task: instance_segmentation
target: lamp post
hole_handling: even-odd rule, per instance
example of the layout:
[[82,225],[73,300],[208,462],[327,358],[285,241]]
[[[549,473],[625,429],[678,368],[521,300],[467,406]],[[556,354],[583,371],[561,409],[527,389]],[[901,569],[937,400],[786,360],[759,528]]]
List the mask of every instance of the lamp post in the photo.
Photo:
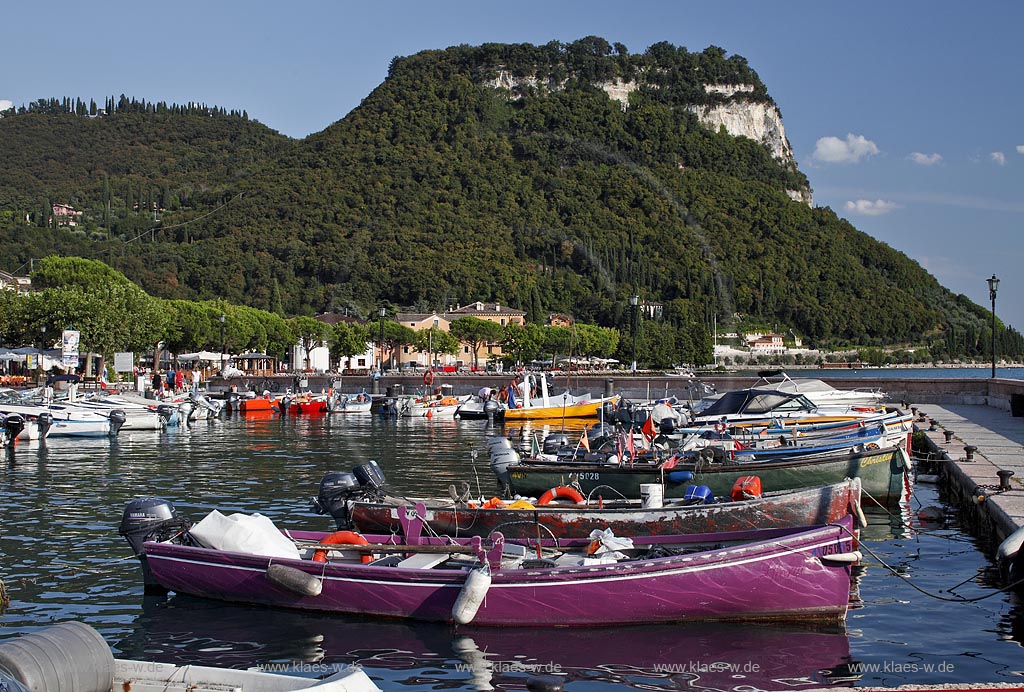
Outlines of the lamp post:
[[226,322],[226,315],[222,313],[219,317],[220,326],[221,330],[221,344],[222,342],[221,358],[222,364],[225,359],[224,356],[226,353],[225,326]]
[[379,332],[380,354],[380,371],[383,375],[384,367],[384,318],[386,314],[386,309],[383,307],[379,307]]
[[636,373],[637,367],[637,359],[636,355],[637,347],[638,318],[639,300],[639,295],[633,295],[629,297],[629,302],[632,312],[632,356],[631,371]]
[[991,277],[986,280],[988,284],[991,303],[992,319],[991,353],[992,361],[991,377],[994,379],[996,376],[996,352],[995,348],[996,340],[995,336],[996,332],[995,303],[999,280],[994,273]]
[[433,320],[433,325],[431,329],[428,333],[428,347],[430,363],[429,364],[429,369],[433,369],[435,366],[435,359],[433,355],[432,338],[434,330],[438,329],[439,321],[436,317]]

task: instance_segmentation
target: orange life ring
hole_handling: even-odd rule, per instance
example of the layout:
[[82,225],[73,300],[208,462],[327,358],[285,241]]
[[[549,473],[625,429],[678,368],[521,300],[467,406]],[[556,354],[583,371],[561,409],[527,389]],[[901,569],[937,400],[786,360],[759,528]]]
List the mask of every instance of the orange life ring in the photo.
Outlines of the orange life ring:
[[428,370],[424,373],[423,380],[424,384],[431,385],[434,380],[434,374],[432,370]]
[[[368,545],[367,539],[360,534],[352,531],[337,531],[323,538],[320,542],[321,544],[336,545]],[[314,553],[312,560],[321,563],[326,562],[328,550],[324,549],[317,549]],[[374,557],[370,554],[363,554],[360,561],[365,564],[371,562]]]
[[582,494],[573,488],[566,486],[557,486],[543,493],[536,504],[541,505],[547,505],[556,498],[561,498],[570,499],[576,503],[583,503],[584,501]]

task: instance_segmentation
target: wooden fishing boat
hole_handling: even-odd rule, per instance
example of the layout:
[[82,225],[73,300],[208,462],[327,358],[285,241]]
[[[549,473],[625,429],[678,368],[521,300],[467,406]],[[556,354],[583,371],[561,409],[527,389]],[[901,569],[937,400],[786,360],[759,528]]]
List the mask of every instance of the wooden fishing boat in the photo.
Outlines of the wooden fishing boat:
[[725,455],[699,454],[692,456],[652,456],[650,462],[620,463],[614,458],[599,457],[592,461],[548,461],[538,458],[515,460],[517,455],[510,455],[495,445],[491,450],[491,466],[506,494],[538,497],[551,488],[570,485],[587,496],[600,487],[608,487],[626,497],[639,498],[641,484],[663,484],[666,497],[683,498],[690,486],[706,485],[715,496],[728,495],[739,476],[757,475],[765,487],[776,489],[804,488],[838,483],[846,478],[860,478],[867,501],[887,506],[896,504],[907,494],[908,482],[906,477],[910,464],[906,451],[896,446],[801,455],[745,463]]
[[305,415],[311,415],[327,413],[329,410],[327,397],[306,393],[297,396],[290,401],[290,405],[287,412],[294,415],[300,414]]
[[[766,492],[759,497],[735,501],[728,500],[711,504],[669,503],[662,506],[643,506],[642,500],[623,500],[608,489],[597,488],[580,504],[547,503],[538,505],[522,500],[504,502],[494,498],[476,507],[471,503],[435,500],[426,502],[424,520],[435,533],[453,536],[486,535],[499,530],[507,537],[534,537],[539,529],[556,536],[580,536],[609,527],[616,535],[662,535],[725,532],[757,528],[810,526],[835,522],[847,514],[860,514],[861,488],[860,479],[847,479],[840,483],[812,488]],[[388,497],[380,501],[356,500],[339,507],[335,516],[339,529],[354,528],[364,532],[387,533],[399,526],[399,508],[412,503],[407,499]]]
[[[853,563],[860,558],[854,550],[853,518],[849,515],[832,525],[679,536],[615,537],[610,532],[596,537],[548,539],[507,539],[499,532],[487,537],[456,538],[423,535],[422,506],[411,516],[401,511],[402,536],[290,531],[274,534],[297,545],[296,557],[272,556],[144,539],[136,550],[154,584],[178,593],[236,602],[299,609],[495,627],[562,626],[591,627],[638,623],[722,620],[765,621],[791,620],[842,621],[846,614]],[[130,504],[125,519],[140,515]]]

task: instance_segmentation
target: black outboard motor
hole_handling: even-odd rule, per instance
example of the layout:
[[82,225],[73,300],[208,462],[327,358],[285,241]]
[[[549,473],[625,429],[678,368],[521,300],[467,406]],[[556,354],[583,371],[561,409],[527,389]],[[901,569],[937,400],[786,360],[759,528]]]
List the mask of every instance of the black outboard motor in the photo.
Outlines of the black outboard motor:
[[385,482],[385,475],[376,460],[371,460],[366,463],[359,465],[353,468],[353,473],[360,485],[368,495],[378,496],[383,494],[383,489]]
[[172,542],[185,545],[190,544],[191,540],[187,532],[190,526],[188,521],[179,517],[172,503],[161,498],[149,497],[132,500],[125,508],[119,528],[118,533],[126,539],[142,564],[145,593],[166,593],[166,589],[160,586],[153,577],[146,560],[142,547],[145,541]]
[[311,509],[318,514],[326,514],[332,516],[335,520],[338,530],[350,530],[354,528],[352,524],[349,500],[362,493],[362,488],[355,474],[350,472],[329,472],[323,476],[320,483],[318,496],[312,499]]
[[675,423],[674,419],[670,418],[666,418],[659,422],[659,431],[661,434],[668,435],[672,434],[675,430]]
[[159,404],[157,407],[157,413],[164,421],[165,425],[169,422],[175,411],[174,407],[166,404]]
[[13,444],[17,437],[23,430],[25,426],[25,420],[20,414],[10,413],[4,416],[3,424],[8,444]]
[[236,410],[240,410],[240,395],[236,392],[232,392],[227,395],[226,402],[226,408],[229,413]]
[[115,438],[126,421],[126,414],[124,410],[116,409],[111,411],[109,415],[110,427],[109,435]]
[[283,416],[288,415],[292,404],[292,397],[286,395],[282,397],[277,401],[275,405],[279,413]]
[[42,412],[36,417],[36,421],[40,439],[44,439],[47,435],[49,430],[52,426],[54,418],[51,412]]
[[544,440],[542,446],[543,453],[548,454],[557,454],[559,450],[569,445],[569,437],[563,433],[554,433],[547,436]]

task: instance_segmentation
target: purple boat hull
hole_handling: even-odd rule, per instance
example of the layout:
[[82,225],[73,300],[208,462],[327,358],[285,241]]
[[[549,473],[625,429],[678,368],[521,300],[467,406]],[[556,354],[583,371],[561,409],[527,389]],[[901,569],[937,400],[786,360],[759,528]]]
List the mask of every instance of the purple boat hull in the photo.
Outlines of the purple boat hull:
[[[492,581],[471,624],[487,626],[595,626],[699,620],[794,620],[841,621],[846,615],[852,566],[847,558],[853,549],[852,517],[846,516],[838,524],[801,529],[775,529],[695,536],[633,537],[636,548],[655,546],[698,549],[689,553],[586,566],[575,565],[492,569]],[[466,584],[470,565],[421,569],[358,563],[358,559],[325,563],[276,558],[147,541],[143,552],[153,576],[160,585],[175,592],[230,601],[298,609],[454,623],[453,609]],[[323,586],[318,596],[301,595],[266,578],[270,563],[285,565],[318,578]],[[488,553],[479,538],[460,541],[493,565],[499,558],[503,540],[499,535]],[[327,535],[319,532],[288,532],[292,539],[318,542]],[[558,540],[560,550],[584,549],[590,539]],[[417,549],[451,543],[448,539],[417,538]],[[391,536],[365,536],[372,543],[395,542]]]

